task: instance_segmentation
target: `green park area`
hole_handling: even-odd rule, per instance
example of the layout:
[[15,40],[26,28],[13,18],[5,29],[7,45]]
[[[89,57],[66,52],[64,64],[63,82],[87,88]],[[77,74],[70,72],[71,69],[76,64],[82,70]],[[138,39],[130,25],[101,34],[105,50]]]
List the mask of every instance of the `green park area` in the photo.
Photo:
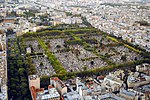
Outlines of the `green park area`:
[[[58,26],[60,28],[54,27],[56,28],[51,28],[40,30],[37,32],[30,32],[25,34],[21,36],[16,39],[9,39],[7,44],[8,48],[8,60],[9,70],[8,74],[11,76],[9,82],[8,81],[10,92],[8,92],[18,98],[25,98],[23,94],[26,94],[27,99],[30,96],[28,88],[28,76],[35,74],[39,75],[42,79],[42,86],[48,83],[46,80],[49,80],[50,77],[56,76],[63,80],[76,77],[77,76],[82,77],[96,75],[103,75],[107,74],[111,71],[118,69],[122,69],[126,70],[127,69],[134,70],[136,65],[146,62],[150,62],[150,54],[142,49],[138,47],[134,46],[126,41],[124,41],[115,37],[102,32],[94,28],[88,27],[82,28],[76,27],[72,28],[61,28]],[[27,48],[31,49],[31,52],[27,52]],[[25,89],[27,91],[21,91]]]

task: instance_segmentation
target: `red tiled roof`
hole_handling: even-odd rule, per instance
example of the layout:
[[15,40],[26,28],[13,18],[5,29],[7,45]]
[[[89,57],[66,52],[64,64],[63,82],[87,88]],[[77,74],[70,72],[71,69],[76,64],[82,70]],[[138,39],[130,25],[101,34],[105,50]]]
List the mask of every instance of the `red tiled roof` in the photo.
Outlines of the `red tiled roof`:
[[36,100],[36,95],[37,97],[36,92],[36,90],[34,86],[31,86],[30,89],[31,89],[31,93],[33,100]]
[[54,81],[59,80],[61,80],[57,77],[52,77],[51,80],[56,80]]
[[55,88],[51,85],[49,85],[48,88],[50,89],[51,88]]
[[98,79],[104,79],[106,77],[102,76],[97,76]]
[[147,80],[143,77],[140,77],[140,81],[145,81]]
[[36,89],[36,93],[39,92],[43,92],[44,90],[44,88],[39,88],[41,89]]
[[57,82],[62,86],[60,87],[65,87],[65,84],[57,77],[52,77],[51,80],[53,80]]
[[95,82],[89,82],[88,84],[90,85],[94,83]]
[[61,95],[60,100],[64,100],[64,99]]
[[36,100],[37,93],[40,92],[44,92],[44,88],[37,89],[33,86],[30,87],[31,93],[33,100]]

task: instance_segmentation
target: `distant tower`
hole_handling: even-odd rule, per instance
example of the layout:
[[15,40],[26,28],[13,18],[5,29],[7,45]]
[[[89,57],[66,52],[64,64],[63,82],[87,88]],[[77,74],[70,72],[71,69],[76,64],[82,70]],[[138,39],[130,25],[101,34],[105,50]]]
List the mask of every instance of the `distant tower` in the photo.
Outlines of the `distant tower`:
[[81,97],[83,94],[82,89],[79,85],[79,80],[77,76],[76,81],[76,90],[79,94]]
[[78,87],[78,81],[79,81],[77,76],[76,81],[76,90],[77,92],[79,88]]
[[78,91],[80,96],[83,96],[81,87],[79,87],[79,91]]

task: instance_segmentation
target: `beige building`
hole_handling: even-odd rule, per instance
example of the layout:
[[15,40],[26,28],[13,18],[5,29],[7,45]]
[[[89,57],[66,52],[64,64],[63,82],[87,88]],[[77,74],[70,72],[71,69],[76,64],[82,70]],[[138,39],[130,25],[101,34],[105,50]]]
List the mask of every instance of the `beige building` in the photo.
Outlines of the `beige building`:
[[137,72],[133,73],[132,73],[128,76],[127,83],[129,88],[135,88],[140,86],[145,85],[150,83],[150,76],[144,75],[146,74],[141,74],[141,75]]
[[148,75],[150,75],[150,64],[146,63],[142,63],[144,64],[138,65],[136,67],[136,71],[146,73]]
[[54,78],[50,78],[50,84],[54,86],[62,96],[64,94],[67,93],[67,88],[65,84],[57,77],[52,77]]
[[29,88],[33,86],[36,88],[40,88],[40,78],[35,75],[30,75],[29,78]]
[[102,85],[107,88],[109,92],[117,91],[121,90],[120,89],[123,85],[123,81],[121,80],[123,76],[121,74],[120,76],[120,71],[117,71],[113,73],[108,73],[110,74],[105,77],[103,82]]
[[29,86],[32,98],[32,100],[60,100],[60,95],[56,89],[57,88],[55,88],[51,85],[48,86],[48,89],[40,88],[40,78],[35,75],[31,75],[30,77],[29,75]]
[[123,89],[120,89],[120,91],[119,95],[127,100],[140,100],[138,99],[142,100],[140,99],[145,100],[145,95],[142,93],[135,91],[131,89],[127,90]]

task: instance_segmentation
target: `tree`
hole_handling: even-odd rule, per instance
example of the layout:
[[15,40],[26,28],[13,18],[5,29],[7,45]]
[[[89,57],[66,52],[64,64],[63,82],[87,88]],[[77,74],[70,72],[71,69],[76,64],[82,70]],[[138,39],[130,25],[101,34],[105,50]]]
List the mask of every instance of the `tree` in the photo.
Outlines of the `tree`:
[[38,49],[42,48],[41,47],[38,43]]
[[71,16],[73,14],[70,12],[66,12],[67,17],[68,16]]
[[17,16],[16,12],[14,11],[13,11],[8,15],[11,16]]
[[15,90],[11,90],[12,95],[16,95],[17,93],[17,91]]
[[47,86],[51,83],[49,81],[50,77],[46,76],[42,76],[41,81],[41,87],[43,88],[47,88]]
[[12,28],[8,28],[6,34],[9,35],[13,34],[14,32]]
[[20,75],[24,75],[25,71],[25,69],[23,68],[19,68],[19,70],[18,71]]
[[56,48],[61,48],[61,45],[57,45]]
[[92,64],[90,65],[94,65],[94,61],[89,62]]
[[83,70],[87,70],[87,66],[85,66],[84,65]]
[[41,62],[40,65],[41,66],[45,65]]
[[126,61],[127,59],[126,55],[123,55],[121,58],[121,60]]

